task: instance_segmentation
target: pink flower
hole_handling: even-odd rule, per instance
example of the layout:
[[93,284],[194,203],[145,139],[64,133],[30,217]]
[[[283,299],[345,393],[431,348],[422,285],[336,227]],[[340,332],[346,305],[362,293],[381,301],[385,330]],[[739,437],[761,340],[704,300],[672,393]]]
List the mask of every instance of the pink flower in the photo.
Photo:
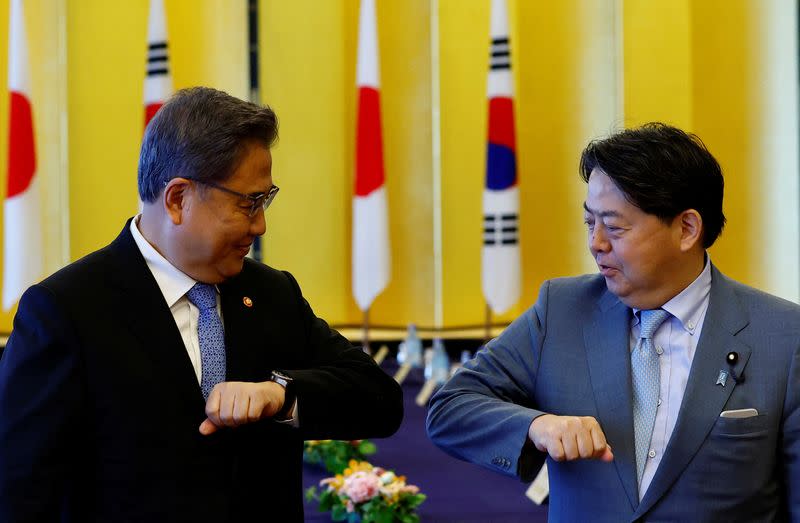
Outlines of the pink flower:
[[371,499],[379,494],[379,490],[382,484],[379,478],[374,475],[374,474],[362,471],[358,471],[345,478],[344,485],[341,492],[345,494],[355,503],[360,503]]
[[348,513],[350,513],[354,512],[355,508],[355,507],[354,503],[350,500],[347,500],[346,505],[346,509]]

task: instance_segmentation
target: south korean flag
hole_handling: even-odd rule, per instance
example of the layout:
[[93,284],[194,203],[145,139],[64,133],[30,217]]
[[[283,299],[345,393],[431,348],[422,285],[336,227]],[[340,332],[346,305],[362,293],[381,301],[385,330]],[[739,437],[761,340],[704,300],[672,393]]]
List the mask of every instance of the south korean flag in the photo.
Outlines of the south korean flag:
[[507,8],[505,0],[492,0],[491,23],[491,43],[489,61],[488,86],[489,115],[486,178],[483,200],[484,221],[482,259],[482,290],[488,305],[494,314],[501,314],[509,310],[519,299],[521,287],[519,237],[519,200],[515,145],[515,135],[513,109],[513,83],[511,69]]

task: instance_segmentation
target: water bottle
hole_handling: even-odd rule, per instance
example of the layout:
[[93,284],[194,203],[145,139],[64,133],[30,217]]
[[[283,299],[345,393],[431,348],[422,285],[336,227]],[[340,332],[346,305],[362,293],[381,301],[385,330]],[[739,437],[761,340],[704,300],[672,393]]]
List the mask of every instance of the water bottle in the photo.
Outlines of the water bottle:
[[413,324],[409,324],[407,332],[407,336],[404,342],[400,346],[398,353],[398,363],[403,364],[407,364],[413,367],[421,368],[423,364],[422,357],[422,342],[418,336],[416,326]]
[[433,352],[431,364],[431,377],[438,385],[443,383],[450,377],[450,360],[441,339],[438,338],[433,340]]

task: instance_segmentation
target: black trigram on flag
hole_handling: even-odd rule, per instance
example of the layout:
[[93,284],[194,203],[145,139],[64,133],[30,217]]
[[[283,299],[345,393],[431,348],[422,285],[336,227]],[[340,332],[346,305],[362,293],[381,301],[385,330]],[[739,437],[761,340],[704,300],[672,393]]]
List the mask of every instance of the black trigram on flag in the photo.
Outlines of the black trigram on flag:
[[151,42],[148,46],[147,69],[147,77],[167,75],[169,73],[168,64],[168,51],[166,42]]
[[510,245],[516,245],[518,242],[518,214],[484,214],[484,246]]
[[163,0],[150,0],[147,40],[148,45],[146,71],[144,82],[144,125],[148,124],[158,110],[173,92],[171,74],[168,58],[168,51],[166,25],[166,19]]
[[508,37],[495,37],[491,39],[490,56],[490,70],[506,70],[510,69],[510,56],[509,41]]

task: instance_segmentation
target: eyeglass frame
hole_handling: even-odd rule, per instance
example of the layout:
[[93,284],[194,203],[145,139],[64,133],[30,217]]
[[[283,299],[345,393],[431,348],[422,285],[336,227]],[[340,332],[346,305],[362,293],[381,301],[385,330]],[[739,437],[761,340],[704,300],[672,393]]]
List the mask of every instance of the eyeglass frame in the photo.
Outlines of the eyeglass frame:
[[186,179],[227,193],[249,201],[251,202],[251,206],[248,212],[248,217],[254,217],[258,211],[260,206],[265,212],[271,204],[280,189],[277,185],[272,185],[268,192],[264,193],[259,193],[255,195],[250,195],[238,192],[212,182],[202,180],[194,178],[184,178]]

